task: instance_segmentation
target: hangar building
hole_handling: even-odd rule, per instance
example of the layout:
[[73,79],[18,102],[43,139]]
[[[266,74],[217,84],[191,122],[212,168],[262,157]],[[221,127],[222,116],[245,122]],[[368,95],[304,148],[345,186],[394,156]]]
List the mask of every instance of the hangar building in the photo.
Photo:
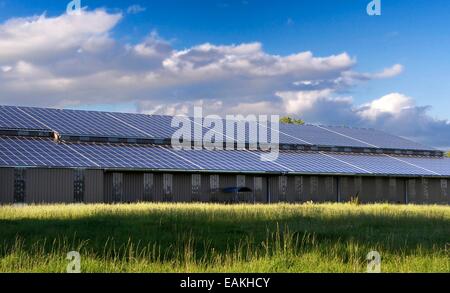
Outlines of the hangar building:
[[360,202],[423,203],[450,204],[450,159],[444,158],[443,152],[378,130],[314,125],[279,125],[280,151],[277,161],[264,161],[260,159],[261,150],[174,150],[170,144],[174,130],[171,126],[172,117],[167,116],[9,106],[0,106],[0,203],[83,203],[147,202],[252,202],[264,203],[287,202],[344,202],[357,197]]

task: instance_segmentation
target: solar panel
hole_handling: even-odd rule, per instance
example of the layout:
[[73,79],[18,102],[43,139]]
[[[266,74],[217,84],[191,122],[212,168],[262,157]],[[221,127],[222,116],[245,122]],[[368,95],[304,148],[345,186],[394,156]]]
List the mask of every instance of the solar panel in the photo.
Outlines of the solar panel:
[[34,138],[2,137],[0,137],[0,166],[19,167],[74,167],[97,167],[94,163],[86,159],[70,149],[60,143],[56,143],[50,139]]
[[[0,106],[0,128],[29,129],[51,129],[67,136],[94,136],[105,137],[171,139],[176,128],[170,127],[173,117],[169,116],[87,111],[24,107]],[[408,140],[403,138],[387,134],[383,132],[369,129],[307,125],[280,124],[280,144],[287,144],[366,148],[398,149],[434,151],[434,149]],[[215,136],[219,140],[227,140],[226,123],[222,120],[224,136]],[[249,127],[246,126],[245,142],[249,142]],[[236,125],[233,138],[237,139],[237,130]],[[203,128],[203,135],[210,129]],[[270,132],[267,130],[270,142]]]
[[151,135],[126,124],[115,118],[108,112],[67,110],[43,108],[20,107],[20,109],[34,117],[48,128],[56,131],[61,134],[69,135],[82,136],[118,137],[145,138],[151,137]]
[[360,142],[364,142],[369,146],[390,149],[398,149],[421,150],[434,150],[434,149],[409,140],[396,136],[378,130],[372,129],[359,128],[339,127],[333,127],[328,126],[322,127],[329,130],[333,133],[338,133],[343,135],[346,137],[354,139],[354,143],[357,144]]
[[354,141],[342,136],[317,127],[313,125],[302,125],[280,124],[280,141],[284,143],[291,144],[300,144],[324,146],[342,146],[365,147],[369,145]]
[[169,147],[113,144],[73,143],[57,143],[49,139],[37,138],[0,137],[0,166],[14,167],[18,166],[51,167],[78,167],[101,168],[180,170],[247,172],[271,172],[315,174],[352,174],[377,175],[450,176],[450,159],[425,158],[413,157],[396,157],[384,155],[373,155],[333,153],[303,152],[280,152],[277,160],[273,162],[265,162],[260,159],[262,152],[254,151],[219,150],[215,151],[201,150],[184,150],[176,151]]
[[446,158],[425,158],[409,157],[405,157],[401,159],[405,161],[405,162],[416,165],[416,166],[430,170],[442,176],[450,176],[450,159]]
[[227,171],[236,172],[234,171],[243,172],[288,172],[289,168],[285,167],[277,162],[269,162],[261,161],[260,158],[261,152],[253,152],[242,150],[213,150],[215,151],[207,150],[181,150],[173,152],[201,166],[204,170]]
[[[439,175],[435,172],[421,168],[417,165],[411,164],[403,157],[385,155],[361,154],[331,154],[335,158],[356,166],[363,169],[367,170],[367,174],[380,175],[397,175],[432,176]],[[422,159],[426,161],[431,159]]]
[[334,173],[337,174],[369,174],[365,170],[357,167],[357,165],[348,164],[343,161],[321,153],[315,152],[296,152],[290,151],[288,152],[281,152],[277,160],[278,163],[289,168],[296,173],[305,173],[328,174]]
[[31,117],[16,107],[12,106],[0,106],[0,128],[11,129],[25,129],[44,130],[48,130],[48,128]]
[[187,170],[200,170],[201,168],[175,155],[168,150],[157,146],[122,145],[114,144],[71,143],[65,145],[82,154],[87,158],[95,162],[102,168],[122,168],[145,169],[164,169]]
[[171,138],[173,133],[177,129],[171,127],[171,122],[173,117],[170,116],[158,115],[132,114],[128,113],[110,113],[110,115],[129,125],[139,129],[155,138]]

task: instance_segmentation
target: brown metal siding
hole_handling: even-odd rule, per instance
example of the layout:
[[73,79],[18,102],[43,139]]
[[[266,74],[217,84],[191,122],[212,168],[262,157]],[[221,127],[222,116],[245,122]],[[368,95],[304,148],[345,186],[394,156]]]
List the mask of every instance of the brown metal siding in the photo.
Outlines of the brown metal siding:
[[[390,178],[389,198],[389,202],[394,203],[405,204],[406,202],[406,197],[407,179],[403,178]],[[395,186],[392,186],[392,181],[395,181]]]
[[[449,203],[449,201],[445,199],[445,190],[443,190],[442,185],[441,179],[435,178],[421,178],[417,179],[410,179],[410,188],[409,190],[410,198],[409,202],[413,203],[422,204]],[[411,190],[414,186],[416,190]],[[448,191],[448,185],[447,187],[447,193]],[[414,182],[415,184],[411,183]]]
[[353,198],[359,197],[361,194],[361,187],[362,179],[363,178],[359,177],[342,176],[340,179],[339,185],[340,189],[339,193],[340,195],[340,202],[347,202],[351,200]]
[[[333,202],[337,201],[339,186],[339,196],[341,202],[349,201],[351,197],[358,197],[361,203],[385,202],[394,203],[404,203],[407,196],[409,203],[426,204],[438,203],[443,204],[450,204],[450,179],[431,178],[360,177],[356,176],[333,176],[289,175],[282,177],[275,175],[266,176],[256,175],[240,175],[243,185],[253,191],[237,195],[223,192],[224,188],[238,186],[238,174],[200,174],[201,182],[199,189],[199,193],[194,199],[204,202],[267,202],[268,190],[272,203],[283,201],[290,202],[304,202],[310,200],[316,202]],[[26,170],[26,192],[25,199],[27,203],[74,203],[74,169],[37,169],[31,168]],[[160,201],[189,202],[193,201],[192,187],[192,174],[186,173],[179,173],[167,174],[166,178],[172,176],[171,194],[164,194],[163,173],[150,173],[153,179],[150,201]],[[85,170],[85,181],[84,202],[88,203],[103,202],[113,202],[112,193],[113,173],[100,170]],[[144,200],[144,173],[138,172],[122,172],[123,184],[122,202],[135,202]],[[0,168],[0,203],[12,203],[14,199],[14,168]],[[217,175],[219,179],[219,189],[214,193],[211,189],[211,175]],[[261,188],[258,192],[255,187],[255,178],[260,178]],[[285,187],[281,180],[287,180],[287,186]]]
[[362,185],[361,192],[358,198],[361,203],[372,203],[377,201],[377,195],[381,194],[382,192],[382,182],[383,181],[378,178],[368,177],[363,177],[362,180]]
[[407,180],[407,195],[406,202],[409,203],[415,203],[417,200],[416,179],[414,178],[410,178],[408,179]]
[[441,182],[442,184],[441,179],[437,178],[434,178],[430,179],[430,190],[428,203],[438,204],[441,203],[445,203],[444,197],[443,196],[443,192]]
[[253,185],[252,183],[251,189],[252,187],[253,193],[254,201],[258,203],[264,203],[266,202],[266,198],[267,188],[266,189],[267,184],[266,183],[267,177],[259,176],[252,176],[250,180],[252,180]]
[[[271,202],[303,202],[307,201],[320,202],[333,202],[337,200],[337,186],[336,177],[330,176],[301,176],[272,176],[268,178]],[[284,180],[287,180],[287,187],[284,186]]]
[[159,202],[163,201],[163,195],[164,197],[163,188],[163,174],[161,173],[155,173],[154,176],[154,200],[155,202]]
[[336,177],[330,176],[319,176],[319,183],[318,188],[319,192],[318,195],[317,202],[336,202],[337,200],[337,186]]
[[440,179],[440,187],[441,191],[440,196],[440,203],[446,204],[450,204],[450,180],[446,179]]
[[[254,185],[254,176],[248,175],[237,175],[239,176],[243,176],[242,179],[243,179],[242,184],[236,184],[240,187],[246,187],[252,190],[253,191],[239,193],[237,199],[238,202],[247,203],[252,203],[255,201],[253,189]],[[238,182],[238,177],[237,180]]]
[[144,189],[144,173],[123,173],[123,193],[122,202],[138,202],[143,201]]
[[213,202],[217,201],[216,195],[217,191],[215,190],[211,190],[211,175],[215,175],[213,174],[202,174],[201,184],[200,201],[205,202]]
[[85,170],[85,187],[84,202],[89,203],[99,203],[103,202],[104,196],[104,181],[103,183],[104,178],[103,171],[99,170]]
[[182,173],[176,173],[178,174],[174,174],[173,178],[172,197],[172,201],[179,202],[191,202],[192,200],[192,174]]
[[149,202],[154,201],[154,174],[150,173],[144,173],[143,176],[144,186],[144,190],[143,201]]
[[104,173],[103,189],[104,191],[103,201],[106,203],[110,203],[113,201],[112,198],[112,184],[113,186],[112,173],[107,172],[109,173]]
[[26,177],[26,192],[25,201],[28,203],[70,203],[74,202],[73,191],[73,183],[74,181],[73,170],[69,169],[28,169]]
[[0,168],[0,204],[4,204],[13,203],[14,197],[14,169],[10,168]]
[[230,187],[236,187],[237,183],[237,179],[236,175],[220,174],[219,179],[219,184],[220,190],[217,196],[218,201],[221,202],[233,202],[235,197],[235,194],[228,193],[224,193],[222,190],[225,188]]

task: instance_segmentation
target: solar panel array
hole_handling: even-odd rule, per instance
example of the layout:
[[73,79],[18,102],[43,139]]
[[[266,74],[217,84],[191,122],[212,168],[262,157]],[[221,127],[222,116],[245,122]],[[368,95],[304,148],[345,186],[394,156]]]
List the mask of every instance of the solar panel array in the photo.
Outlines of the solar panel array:
[[109,113],[105,112],[66,110],[55,109],[35,108],[21,107],[20,110],[35,118],[48,128],[52,129],[61,134],[70,135],[90,136],[113,137],[149,137],[149,135],[134,127],[127,125]]
[[[43,167],[158,170],[223,172],[264,172],[302,174],[344,174],[408,176],[450,176],[450,160],[441,157],[395,156],[387,154],[364,154],[337,152],[305,151],[281,151],[276,161],[262,161],[261,156],[264,152],[245,150],[176,150],[167,145],[108,143],[83,143],[67,140],[56,141],[43,137],[24,137],[26,130],[53,131],[65,136],[140,139],[170,139],[178,127],[171,127],[173,117],[168,116],[54,109],[26,107],[0,106],[0,130],[18,130],[18,135],[12,136],[7,132],[0,135],[0,167]],[[340,147],[430,151],[434,150],[411,141],[375,130],[309,125],[291,125],[281,124],[278,132],[281,144]],[[200,136],[211,133],[211,127],[201,127]],[[186,118],[191,130],[198,126],[197,122]],[[249,141],[250,128],[246,124],[245,141]],[[233,140],[238,138],[237,125],[233,124],[234,129]],[[222,141],[230,137],[214,134],[217,140]],[[226,123],[220,120],[224,127],[223,132],[227,135]],[[196,139],[192,130],[190,140]],[[270,130],[266,129],[270,141]],[[253,134],[259,134],[257,128]]]
[[0,167],[75,167],[109,169],[128,169],[190,171],[231,172],[268,172],[302,174],[345,174],[378,175],[433,176],[450,176],[450,159],[440,158],[396,157],[385,155],[367,155],[313,152],[280,152],[278,159],[272,162],[261,161],[261,151],[234,150],[175,150],[169,147],[144,145],[85,143],[72,143],[56,142],[50,139],[38,138],[8,137],[0,137]]
[[374,129],[356,128],[344,127],[316,126],[323,129],[327,129],[330,132],[344,137],[350,139],[354,141],[354,143],[360,142],[370,147],[382,148],[389,149],[398,149],[421,150],[432,150],[434,149],[415,142]]
[[[43,129],[52,130],[67,136],[81,136],[121,138],[170,139],[177,128],[171,127],[172,117],[168,116],[89,111],[7,106],[0,106],[0,128],[25,129]],[[312,125],[294,125],[280,124],[279,135],[281,144],[308,145],[337,147],[370,148],[429,151],[435,151],[434,149],[414,142],[379,131],[368,129],[360,129],[340,127],[327,127]],[[210,129],[204,128],[201,133],[205,134]],[[232,138],[237,139],[237,130]],[[249,133],[247,126],[246,141]],[[223,130],[226,135],[226,126]],[[190,129],[194,128],[193,122]],[[227,139],[225,135],[222,140]]]
[[0,106],[0,128],[9,129],[33,129],[50,130],[50,129],[26,113],[25,113],[16,107],[6,106]]

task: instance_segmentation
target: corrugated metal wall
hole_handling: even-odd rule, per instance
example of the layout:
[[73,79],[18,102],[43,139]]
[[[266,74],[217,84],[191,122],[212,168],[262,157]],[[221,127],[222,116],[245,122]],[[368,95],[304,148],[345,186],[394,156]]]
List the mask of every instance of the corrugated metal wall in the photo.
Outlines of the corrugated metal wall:
[[104,201],[104,182],[103,184],[104,176],[104,172],[101,170],[85,170],[85,185],[84,198],[84,202],[89,203],[100,203]]
[[363,203],[379,202],[400,203],[406,203],[405,184],[407,179],[391,177],[361,177],[359,176],[355,177],[345,176],[339,178],[339,197],[341,202],[349,201],[353,198],[358,197],[359,201]]
[[144,173],[123,173],[123,189],[122,202],[139,202],[144,200]]
[[337,178],[332,176],[306,176],[273,176],[269,178],[270,198],[270,202],[304,202],[308,201],[319,202],[332,202],[337,201]]
[[50,203],[65,202],[67,203],[74,202],[74,171],[70,169],[35,169],[31,168],[26,170],[26,190],[25,203]]
[[[450,204],[450,186],[448,178],[406,178],[384,177],[290,175],[286,176],[271,175],[201,174],[175,173],[109,172],[99,170],[82,170],[82,177],[76,175],[81,170],[67,169],[40,169],[30,168],[22,172],[26,185],[24,198],[26,203],[50,203],[61,202],[70,203],[80,196],[84,202],[90,203],[101,202],[115,202],[162,201],[185,202],[199,201],[204,202],[270,202],[304,202],[308,201],[323,202],[349,201],[353,197],[358,197],[361,203],[383,202],[396,203],[433,203]],[[0,203],[14,203],[15,188],[22,186],[15,183],[15,168],[0,168]],[[225,187],[249,187],[253,191],[237,194],[223,192]],[[83,191],[81,195],[79,190],[80,178],[84,178]]]
[[0,168],[0,204],[12,203],[14,200],[14,169],[12,168]]
[[408,202],[413,203],[422,204],[427,203],[431,204],[436,203],[450,203],[449,191],[450,192],[448,179],[428,178],[414,178],[408,180],[407,188],[408,196]]

